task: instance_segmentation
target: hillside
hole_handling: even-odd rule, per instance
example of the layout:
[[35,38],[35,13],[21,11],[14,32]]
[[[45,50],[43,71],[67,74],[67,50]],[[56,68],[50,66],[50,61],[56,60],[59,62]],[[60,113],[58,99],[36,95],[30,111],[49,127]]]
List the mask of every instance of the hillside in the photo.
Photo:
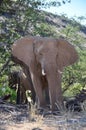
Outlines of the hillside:
[[78,26],[80,30],[79,30],[78,34],[79,32],[82,36],[86,37],[86,27],[77,22],[73,19],[68,19],[65,15],[59,16],[60,15],[55,15],[47,13],[45,13],[45,20],[50,24],[56,27],[56,30],[59,31],[66,28],[68,25],[72,25],[74,27]]
[[[49,13],[42,11],[38,11],[32,16],[29,17],[33,17],[31,19],[26,19],[29,21],[25,21],[25,20],[21,18],[25,18],[19,14],[20,16],[19,15],[20,19],[20,22],[18,17],[17,15],[16,17],[17,13],[16,12],[12,14],[13,13],[7,12],[1,13],[0,18],[1,29],[0,30],[0,36],[1,38],[0,45],[2,45],[2,41],[4,40],[1,40],[5,37],[9,37],[9,30],[11,34],[11,31],[16,31],[12,33],[14,33],[14,35],[18,33],[20,38],[20,36],[29,35],[27,34],[32,35],[37,35],[57,37],[61,36],[62,37],[69,37],[67,36],[68,30],[70,34],[71,30],[73,34],[73,38],[71,35],[71,39],[73,39],[75,34],[75,33],[79,36],[85,39],[83,40],[85,41],[86,39],[86,27],[77,22],[73,19],[69,19],[63,15],[62,16],[51,14],[53,13]],[[22,25],[24,21],[25,26],[23,30],[23,28]],[[84,42],[83,45],[83,47],[86,47],[86,43]],[[33,18],[34,17],[36,18],[33,19]],[[16,26],[14,25],[17,24]]]

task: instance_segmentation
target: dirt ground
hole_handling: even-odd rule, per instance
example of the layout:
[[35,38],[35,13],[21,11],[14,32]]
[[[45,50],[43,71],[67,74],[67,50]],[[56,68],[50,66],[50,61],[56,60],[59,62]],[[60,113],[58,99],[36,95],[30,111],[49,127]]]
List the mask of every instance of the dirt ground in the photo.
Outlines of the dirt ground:
[[3,103],[1,104],[0,102],[0,130],[86,130],[86,111],[76,113],[72,112],[63,112],[59,114],[59,112],[57,115],[53,115],[50,113],[49,113],[45,115],[36,114],[36,111],[33,107],[30,113],[28,106],[29,105],[15,105]]

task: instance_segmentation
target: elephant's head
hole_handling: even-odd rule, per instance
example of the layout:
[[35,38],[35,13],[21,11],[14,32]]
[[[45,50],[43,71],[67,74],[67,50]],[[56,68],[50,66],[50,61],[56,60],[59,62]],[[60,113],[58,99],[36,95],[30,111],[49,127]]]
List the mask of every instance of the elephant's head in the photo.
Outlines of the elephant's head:
[[54,68],[56,67],[59,72],[63,70],[64,67],[71,65],[77,61],[78,57],[78,55],[73,45],[71,45],[68,41],[61,39],[57,40],[59,39],[44,39],[40,40],[38,43],[38,40],[36,44],[35,42],[35,52],[37,61],[41,64],[42,68],[43,69],[45,73],[50,69],[53,71]]

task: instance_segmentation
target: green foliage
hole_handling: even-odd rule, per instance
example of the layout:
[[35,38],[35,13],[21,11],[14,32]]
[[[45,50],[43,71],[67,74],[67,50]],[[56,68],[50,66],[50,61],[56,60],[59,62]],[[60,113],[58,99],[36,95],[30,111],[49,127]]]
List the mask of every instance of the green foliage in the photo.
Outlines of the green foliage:
[[63,4],[67,3],[66,2],[70,3],[72,1],[70,0],[65,0],[59,1],[51,0],[53,1],[41,0],[1,0],[0,3],[0,11],[7,11],[8,9],[12,11],[14,10],[12,10],[13,4],[23,5],[29,7],[31,7],[35,9],[40,8],[48,8],[52,6],[57,6],[57,7],[62,5]]
[[65,69],[63,77],[63,90],[64,94],[71,95],[69,96],[73,95],[72,96],[76,94],[80,90],[84,88],[86,89],[86,66],[85,68],[86,64],[86,50],[85,43],[86,39],[83,37],[84,36],[79,34],[80,27],[79,25],[75,26],[76,25],[74,20],[70,25],[68,23],[67,27],[62,30],[61,31],[62,34],[65,35],[66,38],[75,46],[77,51],[78,51],[79,58],[78,62],[74,65],[70,67],[70,66]]
[[46,23],[40,23],[42,24],[35,25],[34,33],[32,34],[36,35],[40,35],[44,37],[49,36],[54,36],[55,32],[55,31],[52,27],[52,26]]
[[66,36],[67,38],[71,38],[71,37],[75,39],[76,37],[75,33],[78,31],[79,31],[79,26],[75,26],[77,27],[71,26],[69,23],[66,28],[60,31],[63,32]]
[[81,92],[80,91],[82,90],[82,87],[80,83],[76,83],[72,85],[71,84],[71,88],[70,86],[68,90],[67,88],[67,90],[64,94],[64,96],[69,97],[77,96],[75,95]]

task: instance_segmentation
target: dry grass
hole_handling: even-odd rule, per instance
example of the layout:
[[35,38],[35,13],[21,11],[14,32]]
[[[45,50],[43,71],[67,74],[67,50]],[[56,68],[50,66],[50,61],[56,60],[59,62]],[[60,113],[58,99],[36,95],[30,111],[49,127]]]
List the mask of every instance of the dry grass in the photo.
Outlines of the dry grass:
[[30,118],[29,119],[31,123],[31,121],[36,122],[40,127],[43,123],[43,115],[37,114],[36,115],[37,111],[36,105],[31,104],[31,108],[29,112]]
[[[0,124],[0,130],[86,130],[86,109],[84,109],[84,111],[79,113],[76,112],[76,113],[72,111],[73,112],[67,111],[61,111],[61,114],[55,115],[57,116],[50,114],[51,115],[46,115],[44,118],[43,115],[37,114],[37,110],[35,105],[31,104],[31,110],[28,110],[27,108],[27,112],[25,108],[21,110],[20,107],[17,112],[15,106],[9,106],[9,107],[5,105],[5,110],[4,108],[2,112],[0,108],[0,120],[7,121],[6,125],[5,123]],[[19,118],[19,115],[21,119],[22,117],[21,113],[25,113],[29,114],[25,116],[27,116],[27,118],[23,118],[25,119],[21,122],[21,121],[16,122],[12,119],[15,119],[15,117]],[[85,108],[86,108],[86,101],[82,107]],[[6,118],[7,117],[9,118]]]
[[86,122],[84,122],[84,120],[80,120],[82,116],[85,120],[86,121],[86,110],[85,112],[86,108],[85,110],[86,106],[86,102],[85,102],[82,107],[83,108],[83,112],[80,113],[76,112],[76,114],[73,110],[72,112],[70,111],[61,111],[61,113],[60,113],[61,115],[56,115],[58,116],[51,115],[45,116],[45,117],[44,119],[43,115],[38,115],[36,114],[37,110],[35,106],[33,105],[31,105],[31,109],[30,114],[31,119],[35,119],[35,124],[37,124],[37,128],[41,128],[41,125],[42,127],[45,123],[47,125],[45,126],[51,127],[49,128],[53,127],[53,130],[55,129],[58,130],[84,130],[84,126],[86,129]]

